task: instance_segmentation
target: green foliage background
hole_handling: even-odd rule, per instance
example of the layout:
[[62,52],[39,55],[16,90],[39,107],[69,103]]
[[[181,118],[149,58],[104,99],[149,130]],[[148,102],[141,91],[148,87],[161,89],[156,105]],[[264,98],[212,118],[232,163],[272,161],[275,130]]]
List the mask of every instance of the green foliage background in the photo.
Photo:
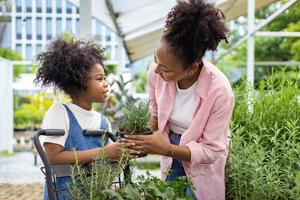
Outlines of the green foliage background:
[[[255,37],[255,61],[300,61],[300,41],[299,37]],[[297,4],[293,6],[285,12],[280,15],[268,25],[264,27],[261,31],[283,31],[300,32],[300,4],[295,3]],[[225,72],[231,68],[239,68],[246,69],[247,53],[247,45],[248,44],[244,43],[234,51],[227,55],[215,65],[222,68]],[[243,36],[238,34],[238,30],[242,25],[246,30],[246,24],[247,22],[245,17],[241,17],[240,19],[235,20],[235,24],[239,28],[231,31],[229,45],[222,42],[220,52],[224,52]],[[256,16],[257,24],[269,16],[273,13],[278,9],[280,5],[284,4],[287,1],[279,1],[263,9],[261,9],[256,12]],[[268,76],[272,71],[276,70],[280,70],[281,66],[274,66],[270,65],[266,66],[261,66],[257,65],[255,69],[255,80],[261,80]],[[229,62],[239,62],[235,64],[226,64]]]
[[[300,84],[288,79],[283,70],[280,82],[276,76],[271,76],[266,80],[260,81],[258,90],[253,91],[242,86],[235,89],[236,103],[231,127],[231,137],[230,156],[226,171],[227,178],[226,182],[227,194],[227,199],[251,199],[255,200],[272,199],[300,199],[300,191],[295,182],[296,176],[300,168]],[[248,112],[248,92],[253,93],[253,113]],[[300,79],[300,73],[298,73],[298,79]]]
[[[15,61],[20,61],[22,60],[22,56],[16,52],[10,49],[2,48],[0,48],[0,57],[10,60]],[[18,78],[19,77],[22,72],[23,74],[25,67],[24,69],[24,65],[17,65],[19,66],[14,66],[14,72],[13,70],[14,76],[14,78]]]

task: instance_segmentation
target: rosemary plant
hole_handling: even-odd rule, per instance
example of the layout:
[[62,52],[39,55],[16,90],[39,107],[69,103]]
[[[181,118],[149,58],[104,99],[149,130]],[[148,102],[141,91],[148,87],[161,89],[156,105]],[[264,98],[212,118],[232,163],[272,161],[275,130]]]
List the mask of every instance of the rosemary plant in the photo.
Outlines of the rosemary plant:
[[121,130],[128,134],[136,134],[134,133],[141,134],[145,134],[149,133],[149,124],[150,118],[149,103],[150,102],[142,100],[137,101],[139,102],[135,102],[131,101],[124,106],[122,110],[124,115],[121,124]]
[[[237,200],[238,199],[260,200],[271,199],[300,199],[300,194],[295,181],[297,172],[300,171],[300,83],[300,74],[298,71],[298,82],[292,81],[283,70],[279,77],[272,75],[267,79],[259,82],[255,90],[242,87],[235,89],[236,103],[236,107],[233,116],[231,131],[231,137],[230,156],[228,160],[226,172],[227,177],[226,184],[227,199]],[[249,112],[247,108],[249,104],[248,100],[248,96],[249,89],[254,98],[252,100],[253,112]]]
[[69,186],[69,189],[73,198],[77,200],[85,200],[89,199],[93,200],[100,199],[108,199],[103,197],[106,195],[104,194],[106,190],[110,190],[113,188],[119,188],[125,186],[125,182],[124,178],[122,183],[119,178],[122,174],[122,173],[129,161],[129,155],[123,152],[120,160],[113,162],[108,161],[107,156],[103,153],[98,156],[95,161],[91,163],[87,166],[77,163],[71,168],[72,174],[71,176],[72,182]]

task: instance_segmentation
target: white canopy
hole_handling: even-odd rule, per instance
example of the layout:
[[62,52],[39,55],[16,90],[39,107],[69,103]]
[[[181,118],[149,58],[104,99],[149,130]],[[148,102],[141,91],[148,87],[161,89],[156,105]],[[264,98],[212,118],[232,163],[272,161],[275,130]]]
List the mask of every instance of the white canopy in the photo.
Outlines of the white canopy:
[[[172,7],[176,4],[176,0],[105,0],[105,2],[97,0],[93,0],[93,4],[92,9],[93,15],[100,19],[105,24],[122,36],[125,47],[130,60],[133,61],[137,60],[151,54],[155,47],[161,36],[165,21],[166,16]],[[227,19],[230,20],[247,13],[247,0],[209,0],[212,2],[223,11]],[[276,0],[256,0],[256,9],[261,8],[275,1]],[[102,8],[105,7],[103,11],[98,8]]]

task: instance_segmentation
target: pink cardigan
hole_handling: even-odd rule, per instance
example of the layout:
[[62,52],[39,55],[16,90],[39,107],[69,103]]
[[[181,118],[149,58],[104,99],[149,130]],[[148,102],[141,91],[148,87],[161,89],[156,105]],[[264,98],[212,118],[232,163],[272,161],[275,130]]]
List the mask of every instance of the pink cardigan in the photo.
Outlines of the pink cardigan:
[[[188,146],[191,152],[191,162],[182,162],[184,169],[188,178],[193,184],[195,188],[194,192],[197,198],[201,200],[220,200],[225,199],[225,181],[224,172],[228,149],[229,138],[229,126],[234,104],[234,95],[229,82],[222,72],[210,63],[204,60],[204,65],[200,74],[195,91],[195,99],[197,107],[193,115],[193,120],[190,126],[183,134],[179,145],[184,146]],[[176,90],[175,82],[166,82],[157,74],[154,71],[157,66],[155,63],[152,63],[148,72],[148,90],[150,101],[152,115],[158,116],[158,127],[163,133],[166,138],[168,138],[169,128],[168,120],[173,106]],[[161,163],[162,179],[165,179],[172,164],[172,157],[162,156]]]

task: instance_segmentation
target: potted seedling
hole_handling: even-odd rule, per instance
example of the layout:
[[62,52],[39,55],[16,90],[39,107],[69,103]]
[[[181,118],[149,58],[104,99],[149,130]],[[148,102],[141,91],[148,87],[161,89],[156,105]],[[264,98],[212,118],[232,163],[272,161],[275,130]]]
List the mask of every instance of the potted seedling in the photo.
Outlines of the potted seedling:
[[[122,109],[123,115],[121,122],[120,128],[119,129],[119,133],[120,137],[124,137],[124,135],[149,135],[153,133],[150,127],[149,128],[150,117],[149,102],[144,100],[140,100],[136,102],[132,101],[128,102]],[[140,157],[142,157],[146,156],[146,154],[141,154]]]

